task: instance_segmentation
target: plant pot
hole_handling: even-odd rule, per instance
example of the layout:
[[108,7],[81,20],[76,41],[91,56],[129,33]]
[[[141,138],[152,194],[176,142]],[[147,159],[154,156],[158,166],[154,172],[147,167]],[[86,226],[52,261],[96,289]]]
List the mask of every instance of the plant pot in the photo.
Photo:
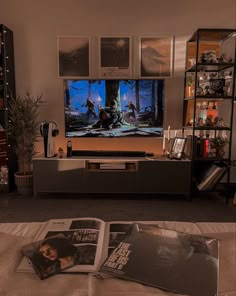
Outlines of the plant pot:
[[25,174],[21,172],[16,172],[15,175],[15,181],[18,193],[22,195],[28,195],[26,196],[33,195],[33,177],[32,172],[28,172]]
[[217,147],[216,150],[216,157],[220,159],[222,159],[224,157],[225,153],[224,147],[223,146],[221,147]]

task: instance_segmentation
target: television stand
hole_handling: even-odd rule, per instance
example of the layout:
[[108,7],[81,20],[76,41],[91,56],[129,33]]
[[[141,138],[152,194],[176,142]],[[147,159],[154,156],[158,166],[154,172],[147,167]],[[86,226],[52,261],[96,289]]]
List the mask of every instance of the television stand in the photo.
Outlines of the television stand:
[[74,193],[146,193],[169,194],[179,194],[190,195],[190,176],[191,160],[172,160],[162,157],[158,158],[136,157],[90,157],[74,156],[69,158],[52,158],[38,157],[33,159],[33,186],[34,194],[51,192]]

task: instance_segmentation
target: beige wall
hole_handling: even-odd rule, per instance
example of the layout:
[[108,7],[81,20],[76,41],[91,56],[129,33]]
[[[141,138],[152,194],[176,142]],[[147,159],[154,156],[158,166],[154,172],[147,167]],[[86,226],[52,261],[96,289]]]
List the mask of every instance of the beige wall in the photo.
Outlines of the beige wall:
[[[190,0],[103,0],[43,0],[39,1],[31,0],[0,0],[0,22],[6,25],[14,31],[15,53],[16,87],[18,96],[22,94],[29,88],[32,94],[37,95],[43,93],[48,105],[41,107],[40,120],[52,120],[57,122],[61,133],[57,138],[56,144],[65,148],[67,140],[64,135],[63,90],[62,80],[57,77],[57,58],[56,35],[90,35],[96,42],[96,37],[100,35],[110,36],[123,34],[133,36],[147,35],[158,36],[175,36],[174,77],[166,80],[165,121],[165,127],[170,125],[172,129],[181,128],[182,116],[183,84],[183,72],[185,60],[185,43],[188,37],[198,28],[236,28],[236,5],[235,0],[200,0],[196,1]],[[130,139],[73,139],[73,148],[82,149],[98,149],[143,150],[157,152],[161,146],[162,139],[144,138]],[[92,48],[92,67],[97,68],[97,47]],[[42,151],[42,141],[38,146],[38,150]]]

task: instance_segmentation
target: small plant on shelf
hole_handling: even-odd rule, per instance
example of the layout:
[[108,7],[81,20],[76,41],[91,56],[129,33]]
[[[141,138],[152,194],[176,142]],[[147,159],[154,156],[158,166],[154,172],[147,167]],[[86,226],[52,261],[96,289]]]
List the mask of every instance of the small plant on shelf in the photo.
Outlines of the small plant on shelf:
[[211,149],[215,149],[215,156],[218,158],[223,158],[224,154],[225,156],[225,151],[224,149],[225,145],[229,143],[229,141],[227,137],[220,136],[216,136],[218,137],[212,138],[210,139],[210,143]]
[[219,148],[223,148],[228,142],[229,144],[229,142],[228,138],[222,136],[218,136],[214,138],[212,138],[210,139],[211,147],[211,148],[215,148],[215,149]]

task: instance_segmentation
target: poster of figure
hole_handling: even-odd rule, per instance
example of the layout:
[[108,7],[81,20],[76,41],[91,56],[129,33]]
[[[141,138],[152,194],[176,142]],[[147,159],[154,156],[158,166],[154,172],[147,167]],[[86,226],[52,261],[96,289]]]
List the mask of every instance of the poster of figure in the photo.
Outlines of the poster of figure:
[[89,77],[90,53],[90,38],[87,36],[58,36],[57,40],[58,50],[58,71],[59,77],[64,78],[77,78],[81,77],[82,78]]
[[131,37],[99,37],[99,54],[100,62],[99,73],[100,77],[115,78],[125,78],[131,76]]
[[173,37],[140,37],[139,47],[140,51],[140,77],[145,78],[164,78],[172,76],[173,66]]

